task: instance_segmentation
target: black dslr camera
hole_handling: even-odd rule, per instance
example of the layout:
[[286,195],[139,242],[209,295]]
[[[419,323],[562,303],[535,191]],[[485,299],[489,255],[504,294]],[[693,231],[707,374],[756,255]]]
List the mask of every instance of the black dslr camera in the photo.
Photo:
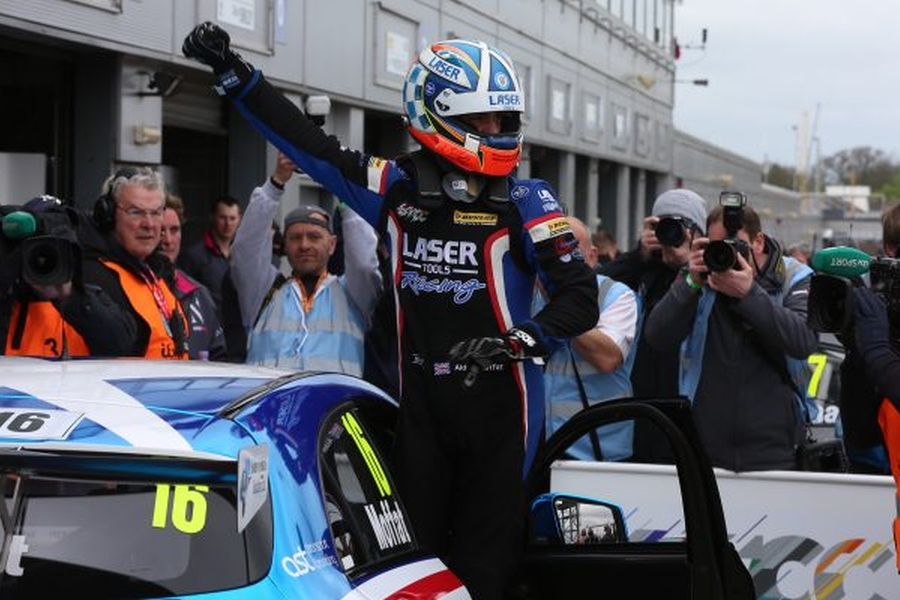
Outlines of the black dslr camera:
[[5,289],[20,279],[32,286],[45,286],[60,285],[71,281],[75,278],[80,256],[80,248],[76,236],[77,217],[54,198],[45,197],[41,211],[19,206],[0,206],[2,221],[0,241],[0,283]]
[[741,268],[737,258],[739,252],[745,259],[749,261],[750,248],[746,242],[737,238],[737,233],[743,226],[743,209],[747,202],[746,196],[742,192],[728,191],[720,192],[719,203],[723,208],[723,225],[727,234],[726,239],[709,242],[703,254],[704,263],[712,272],[723,272],[728,270]]
[[660,218],[657,223],[654,230],[659,243],[664,246],[671,247],[678,247],[683,243],[686,235],[686,231],[690,226],[690,222],[681,217],[675,216],[668,216]]

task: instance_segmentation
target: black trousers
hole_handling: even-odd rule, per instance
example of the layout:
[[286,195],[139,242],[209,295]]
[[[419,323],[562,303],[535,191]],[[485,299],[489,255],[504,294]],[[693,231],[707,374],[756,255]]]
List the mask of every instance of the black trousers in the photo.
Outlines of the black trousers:
[[434,376],[435,366],[427,363],[421,367],[408,369],[401,402],[394,459],[402,499],[411,517],[420,545],[436,554],[463,580],[473,597],[479,600],[501,598],[505,587],[518,562],[523,543],[524,505],[522,470],[524,455],[524,437],[521,396],[509,370],[482,373],[472,390],[463,390],[461,372]]

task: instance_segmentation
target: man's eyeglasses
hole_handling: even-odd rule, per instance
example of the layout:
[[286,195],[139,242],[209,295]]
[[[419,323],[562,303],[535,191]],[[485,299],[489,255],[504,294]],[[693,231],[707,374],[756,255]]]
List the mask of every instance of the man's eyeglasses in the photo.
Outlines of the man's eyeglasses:
[[125,208],[119,205],[116,205],[117,209],[122,211],[126,215],[128,219],[136,222],[141,220],[146,217],[154,221],[161,221],[163,218],[165,208],[161,207],[157,209],[146,210],[133,207]]

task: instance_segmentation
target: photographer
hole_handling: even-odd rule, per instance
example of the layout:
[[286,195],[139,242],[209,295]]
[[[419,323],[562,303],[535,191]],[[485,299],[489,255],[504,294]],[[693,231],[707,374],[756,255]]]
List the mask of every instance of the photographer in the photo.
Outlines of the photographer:
[[79,229],[89,226],[80,215],[52,196],[39,196],[22,207],[3,207],[3,234],[0,243],[0,261],[3,265],[0,277],[0,330],[4,342],[0,349],[1,354],[64,358],[75,356],[117,356],[125,353],[135,333],[135,325],[132,317],[117,307],[102,288],[84,284],[82,277],[81,250],[78,241]]
[[[689,189],[672,189],[660,194],[654,202],[650,216],[644,219],[644,226],[638,246],[597,271],[601,274],[627,285],[639,296],[645,320],[672,285],[679,271],[688,264],[692,240],[703,235],[706,218],[706,203],[702,197]],[[637,397],[675,397],[678,393],[678,350],[674,347],[661,352],[642,341],[643,333],[639,327],[635,340],[636,347],[631,379],[633,395]],[[634,456],[636,460],[655,463],[672,461],[670,442],[655,427],[644,420],[636,420],[634,434]]]
[[816,336],[806,323],[807,300],[811,268],[783,256],[779,243],[762,233],[758,215],[748,207],[742,194],[724,193],[720,200],[728,205],[714,208],[707,221],[709,238],[694,239],[687,271],[678,278],[645,323],[646,340],[659,351],[671,351],[681,346],[680,393],[691,399],[697,428],[713,465],[736,471],[795,468],[804,429],[804,407],[798,391],[803,389],[799,374],[807,356],[816,348]]

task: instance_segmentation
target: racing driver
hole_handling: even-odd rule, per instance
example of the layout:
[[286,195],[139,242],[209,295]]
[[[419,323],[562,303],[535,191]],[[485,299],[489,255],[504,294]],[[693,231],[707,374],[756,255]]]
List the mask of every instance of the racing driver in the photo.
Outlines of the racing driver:
[[[409,131],[423,149],[390,161],[342,147],[336,138],[328,136],[231,49],[226,31],[209,22],[197,26],[184,41],[183,54],[211,66],[218,77],[217,92],[229,97],[241,114],[297,165],[376,228],[390,247],[400,368],[400,410],[395,451],[398,485],[415,527],[419,543],[441,556],[476,598],[499,598],[515,564],[522,537],[524,502],[522,484],[540,436],[544,411],[541,369],[535,361],[547,355],[559,341],[590,329],[598,320],[596,279],[584,262],[575,239],[548,183],[538,180],[517,180],[511,176],[521,151],[524,93],[509,57],[481,42],[454,40],[439,42],[424,49],[408,71],[402,94],[402,107]],[[529,309],[537,276],[551,297],[545,308],[532,317]]]

